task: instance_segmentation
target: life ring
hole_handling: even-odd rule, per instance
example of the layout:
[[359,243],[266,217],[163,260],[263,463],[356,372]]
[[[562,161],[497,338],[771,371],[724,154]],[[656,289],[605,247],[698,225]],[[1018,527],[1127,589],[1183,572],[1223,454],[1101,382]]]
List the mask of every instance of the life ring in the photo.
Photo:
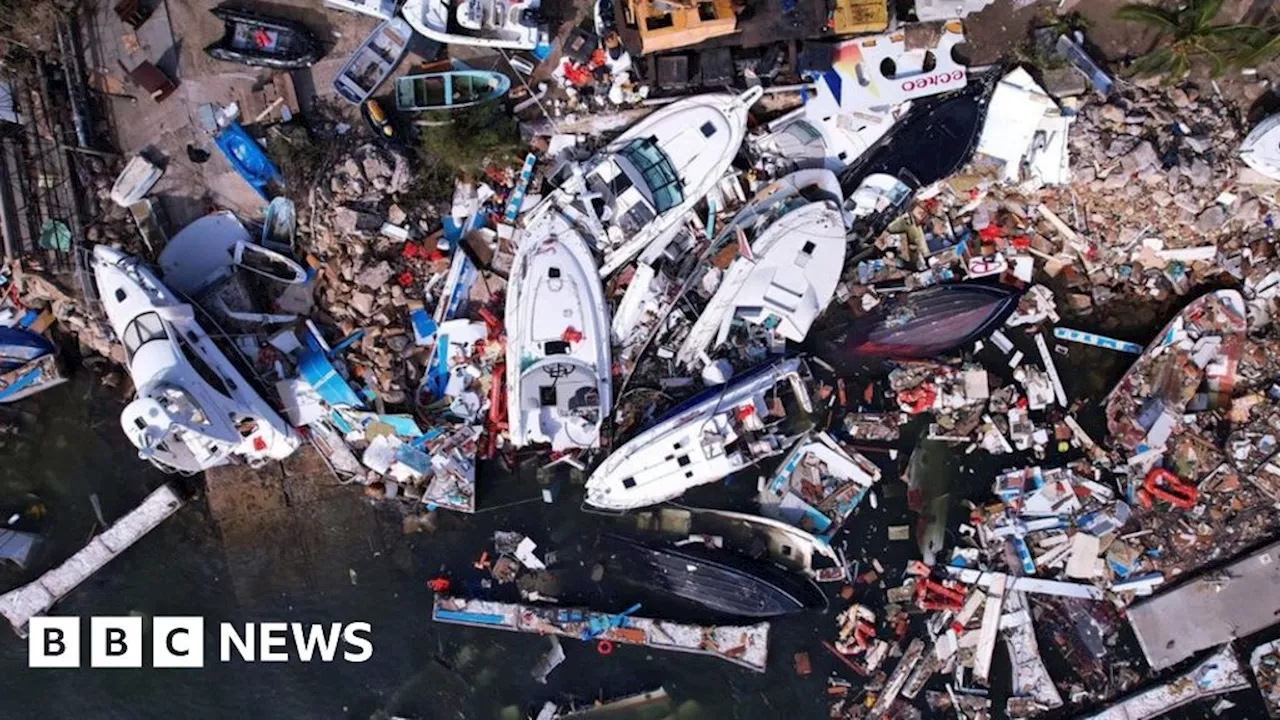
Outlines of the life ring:
[[607,639],[600,639],[597,643],[596,649],[598,653],[603,656],[609,656],[613,651],[614,647],[612,642]]

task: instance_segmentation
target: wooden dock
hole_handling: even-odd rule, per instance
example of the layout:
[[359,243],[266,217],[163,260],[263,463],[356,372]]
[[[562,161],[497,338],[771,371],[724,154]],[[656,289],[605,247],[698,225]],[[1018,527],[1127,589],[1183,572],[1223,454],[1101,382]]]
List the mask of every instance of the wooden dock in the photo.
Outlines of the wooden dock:
[[177,511],[183,504],[183,500],[170,485],[165,484],[154,491],[137,507],[121,518],[109,528],[95,537],[84,547],[59,566],[50,570],[34,581],[0,596],[0,611],[20,637],[26,637],[28,620],[33,617],[44,613],[83,582]]

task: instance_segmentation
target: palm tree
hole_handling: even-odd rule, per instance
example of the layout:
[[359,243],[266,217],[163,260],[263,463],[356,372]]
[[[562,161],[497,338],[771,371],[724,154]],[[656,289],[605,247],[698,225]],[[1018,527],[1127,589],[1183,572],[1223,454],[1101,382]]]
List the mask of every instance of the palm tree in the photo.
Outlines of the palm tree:
[[1188,75],[1194,60],[1208,61],[1212,75],[1218,76],[1230,65],[1245,64],[1251,58],[1265,59],[1280,49],[1272,33],[1257,26],[1232,24],[1217,25],[1211,24],[1220,11],[1224,0],[1190,0],[1185,6],[1172,10],[1146,4],[1126,4],[1115,11],[1114,16],[1118,19],[1142,23],[1157,30],[1162,36],[1160,46],[1135,61],[1130,69],[1138,75],[1167,74],[1169,81],[1176,81]]

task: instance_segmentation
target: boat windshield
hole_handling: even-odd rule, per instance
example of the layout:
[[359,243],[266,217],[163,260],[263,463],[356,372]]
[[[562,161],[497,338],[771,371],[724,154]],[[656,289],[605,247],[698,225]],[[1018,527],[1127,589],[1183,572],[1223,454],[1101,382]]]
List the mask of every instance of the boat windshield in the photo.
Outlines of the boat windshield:
[[654,138],[636,138],[619,152],[640,174],[649,191],[650,197],[657,213],[662,213],[680,204],[683,200],[682,187],[677,173],[672,163],[665,153],[656,145]]
[[126,351],[127,359],[131,360],[137,351],[146,343],[155,340],[166,340],[168,336],[159,314],[154,312],[149,312],[138,316],[126,326],[121,339]]

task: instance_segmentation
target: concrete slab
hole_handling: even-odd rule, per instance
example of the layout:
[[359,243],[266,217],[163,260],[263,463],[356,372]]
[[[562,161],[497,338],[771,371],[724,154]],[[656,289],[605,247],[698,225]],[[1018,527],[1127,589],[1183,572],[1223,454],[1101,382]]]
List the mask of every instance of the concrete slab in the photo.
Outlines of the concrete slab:
[[1201,652],[1274,625],[1280,612],[1280,543],[1273,543],[1218,570],[1204,573],[1183,584],[1130,607],[1126,613],[1151,669],[1159,671]]

